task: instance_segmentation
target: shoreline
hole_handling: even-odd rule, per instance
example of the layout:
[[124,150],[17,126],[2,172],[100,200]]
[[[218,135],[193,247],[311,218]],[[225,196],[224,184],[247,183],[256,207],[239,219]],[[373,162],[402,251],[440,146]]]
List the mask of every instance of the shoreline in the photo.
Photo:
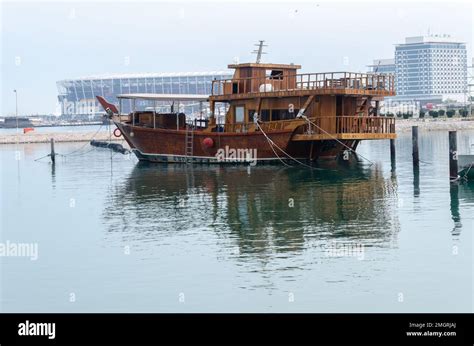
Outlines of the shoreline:
[[100,141],[107,141],[111,138],[112,141],[123,141],[123,136],[117,137],[116,138],[113,134],[110,138],[109,133],[86,132],[66,133],[57,132],[51,133],[32,133],[30,132],[26,134],[12,134],[4,135],[0,134],[0,144],[15,144],[44,143],[49,143],[51,138],[54,138],[55,143],[78,142],[89,142],[94,139]]
[[468,130],[474,130],[474,118],[471,117],[466,119],[456,118],[441,118],[435,119],[429,118],[399,119],[397,118],[395,122],[396,126],[396,133],[411,131],[412,126],[418,126],[419,129],[423,131],[445,131]]
[[[44,133],[36,133],[30,132],[26,134],[0,134],[0,144],[12,144],[45,143],[49,143],[52,137],[56,143],[73,142],[89,142],[94,139],[101,141],[109,141],[109,133],[101,132],[98,133],[89,131],[85,132],[64,133],[60,132]],[[421,119],[417,118],[413,119],[400,119],[396,118],[396,132],[401,133],[411,131],[412,126],[417,126],[422,131],[445,131],[468,130],[474,130],[474,118],[462,119],[457,118],[453,119],[446,118],[440,119],[433,119],[429,118]],[[123,136],[117,137],[111,136],[112,141],[119,141],[123,140]]]

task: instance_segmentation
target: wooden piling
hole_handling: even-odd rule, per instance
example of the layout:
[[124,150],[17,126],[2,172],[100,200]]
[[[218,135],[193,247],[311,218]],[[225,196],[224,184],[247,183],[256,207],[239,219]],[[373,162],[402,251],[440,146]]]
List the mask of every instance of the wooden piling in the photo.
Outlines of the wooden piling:
[[392,163],[394,160],[395,162],[396,154],[395,143],[395,139],[390,139],[390,155]]
[[54,138],[52,138],[50,139],[51,147],[51,151],[50,155],[52,163],[54,164],[55,162],[55,153],[54,142]]
[[457,132],[455,131],[449,131],[449,165],[450,179],[452,180],[457,178],[458,176],[458,171],[457,150]]
[[413,163],[414,167],[419,167],[419,159],[418,140],[418,126],[412,126],[412,153]]

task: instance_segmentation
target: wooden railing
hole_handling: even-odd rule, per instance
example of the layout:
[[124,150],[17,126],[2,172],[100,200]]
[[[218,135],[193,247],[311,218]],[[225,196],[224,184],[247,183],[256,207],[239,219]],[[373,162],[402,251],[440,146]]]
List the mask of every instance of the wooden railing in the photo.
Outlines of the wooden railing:
[[[283,130],[289,126],[291,127],[294,123],[295,119],[288,119],[286,120],[272,121],[259,123],[260,127],[266,132],[276,131]],[[248,123],[240,123],[224,124],[224,132],[231,132],[244,133],[248,132],[255,131],[257,127],[252,121]]]
[[239,133],[245,133],[249,132],[249,130],[255,129],[255,124],[253,123],[234,123],[232,124],[225,124],[224,127],[224,132]]
[[394,76],[390,74],[371,74],[344,72],[331,72],[329,73],[317,73],[299,74],[284,76],[280,79],[268,77],[246,78],[218,80],[213,80],[211,93],[213,96],[218,95],[226,95],[256,93],[267,93],[279,91],[302,90],[309,90],[329,88],[334,89],[346,89],[384,91],[394,93],[395,89],[394,84]]
[[335,117],[318,117],[310,119],[313,124],[306,124],[304,128],[304,134],[346,134],[363,133],[386,134],[395,133],[395,118],[389,117],[372,116],[368,117],[352,116],[339,116]]
[[[305,122],[303,134],[348,134],[363,133],[386,134],[395,133],[395,118],[389,117],[372,116],[368,117],[352,116],[346,116],[324,117],[309,118],[313,124]],[[264,132],[269,132],[283,130],[288,127],[294,126],[294,119],[289,120],[262,122],[260,125]],[[224,132],[231,133],[246,133],[256,131],[255,123],[251,122],[249,123],[236,123],[224,125]]]

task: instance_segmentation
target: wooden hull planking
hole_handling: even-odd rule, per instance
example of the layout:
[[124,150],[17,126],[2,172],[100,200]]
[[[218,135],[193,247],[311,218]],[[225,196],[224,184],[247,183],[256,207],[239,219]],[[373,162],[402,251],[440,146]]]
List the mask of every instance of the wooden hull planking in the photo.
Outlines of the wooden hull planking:
[[[334,140],[316,141],[292,141],[291,139],[294,134],[294,129],[287,129],[269,132],[267,135],[275,145],[271,145],[267,138],[260,131],[244,133],[229,133],[194,131],[193,136],[193,150],[192,155],[186,154],[186,130],[155,129],[129,125],[124,123],[116,123],[130,147],[140,161],[176,163],[182,162],[205,163],[229,163],[262,162],[303,160],[334,159],[347,148],[341,142],[355,150],[358,141],[350,140],[338,142]],[[205,144],[212,141],[212,147]],[[285,153],[279,150],[276,146],[282,149]]]

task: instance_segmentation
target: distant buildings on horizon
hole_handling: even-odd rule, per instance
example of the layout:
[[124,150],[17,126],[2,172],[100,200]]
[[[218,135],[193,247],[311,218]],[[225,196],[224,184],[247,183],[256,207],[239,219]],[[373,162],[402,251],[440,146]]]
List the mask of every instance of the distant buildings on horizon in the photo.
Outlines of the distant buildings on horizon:
[[[369,67],[371,72],[395,74],[396,97],[386,99],[390,101],[411,102],[415,101],[423,105],[427,103],[439,103],[448,99],[458,102],[467,102],[468,91],[467,52],[465,43],[456,41],[447,35],[430,35],[424,36],[407,37],[404,43],[395,45],[394,57],[389,59],[376,59]],[[188,94],[209,94],[213,80],[232,78],[233,73],[229,71],[212,71],[210,72],[173,73],[120,74],[95,76],[57,81],[59,108],[58,113],[65,115],[93,115],[103,112],[94,96],[100,95],[117,104],[117,94],[140,93]],[[123,111],[128,113],[133,108],[130,100],[122,105]],[[185,106],[187,112],[196,112],[195,105],[189,104]]]
[[466,102],[468,90],[467,52],[465,43],[457,41],[447,35],[430,35],[426,36],[407,37],[404,43],[395,45],[394,59],[377,59],[370,66],[370,72],[391,73],[395,75],[396,97],[389,98],[390,101],[410,102],[415,101],[423,105],[427,103],[440,103],[444,100],[453,100],[457,102]]

